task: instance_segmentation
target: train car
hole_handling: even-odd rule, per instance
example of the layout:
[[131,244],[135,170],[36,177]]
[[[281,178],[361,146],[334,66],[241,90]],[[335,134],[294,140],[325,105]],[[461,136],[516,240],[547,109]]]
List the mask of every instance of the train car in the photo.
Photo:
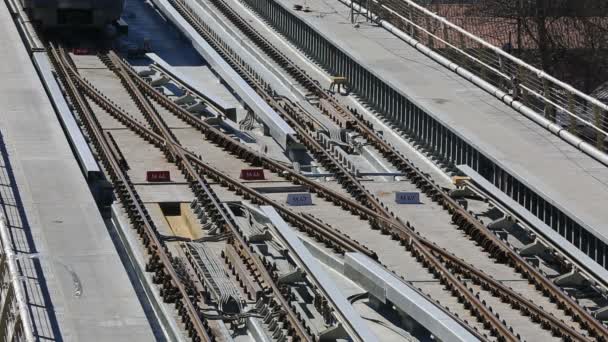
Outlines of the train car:
[[79,27],[84,28],[102,28],[109,24],[114,22],[119,19],[123,10],[125,0],[20,0],[22,6],[28,13],[31,20],[39,22],[43,28]]

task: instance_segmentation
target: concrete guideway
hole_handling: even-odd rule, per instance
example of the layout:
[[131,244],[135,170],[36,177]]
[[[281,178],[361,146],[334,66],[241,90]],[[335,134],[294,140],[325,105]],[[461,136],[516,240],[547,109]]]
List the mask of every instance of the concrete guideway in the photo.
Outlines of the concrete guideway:
[[370,292],[375,299],[384,305],[394,305],[407,317],[428,329],[433,335],[443,341],[480,341],[477,337],[464,328],[452,318],[407,285],[399,278],[392,274],[372,260],[358,253],[346,253],[344,263],[344,274]]
[[260,208],[265,214],[274,226],[279,235],[286,243],[294,254],[293,258],[300,259],[307,272],[309,272],[308,276],[315,280],[320,288],[327,294],[327,298],[333,302],[337,312],[344,319],[343,326],[349,332],[349,336],[356,337],[362,341],[379,341],[377,337],[372,333],[367,325],[355,311],[351,305],[343,295],[339,291],[336,285],[330,279],[297,236],[293,229],[287,225],[273,207],[269,206],[261,206]]
[[154,339],[154,332],[131,284],[107,229],[95,203],[50,102],[5,5],[0,5],[0,20],[3,34],[0,41],[3,64],[0,72],[4,81],[1,87],[0,110],[2,117],[0,124],[2,159],[2,189],[0,196],[21,271],[25,277],[24,286],[36,338],[55,340],[89,340],[94,336],[96,341],[149,341]]
[[407,324],[418,325],[425,328],[429,334],[443,341],[480,341],[478,337],[462,326],[462,322],[458,321],[437,306],[430,300],[412,287],[413,286],[389,271],[386,267],[360,253],[350,252],[342,256],[336,256],[326,251],[316,243],[307,238],[299,236],[302,243],[320,263],[333,270],[360,287],[360,291],[369,293],[370,300],[369,305],[386,309],[393,306]]

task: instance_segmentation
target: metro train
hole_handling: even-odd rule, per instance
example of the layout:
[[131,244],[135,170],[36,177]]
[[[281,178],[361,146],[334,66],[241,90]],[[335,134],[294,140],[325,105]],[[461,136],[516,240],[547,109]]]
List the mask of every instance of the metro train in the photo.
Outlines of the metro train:
[[119,19],[124,7],[125,0],[20,0],[22,7],[30,15],[30,20],[39,22],[43,28],[53,28],[74,27],[100,29]]

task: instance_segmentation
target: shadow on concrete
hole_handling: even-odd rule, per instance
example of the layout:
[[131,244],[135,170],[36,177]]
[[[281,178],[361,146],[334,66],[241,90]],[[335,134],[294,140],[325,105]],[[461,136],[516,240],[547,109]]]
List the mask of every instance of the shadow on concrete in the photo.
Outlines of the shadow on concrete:
[[13,248],[17,254],[23,256],[16,261],[26,290],[26,300],[29,306],[30,317],[33,325],[33,330],[34,337],[42,341],[63,341],[55,314],[51,298],[46,283],[28,220],[16,181],[9,157],[9,153],[6,147],[2,133],[0,131],[0,208],[6,218]]

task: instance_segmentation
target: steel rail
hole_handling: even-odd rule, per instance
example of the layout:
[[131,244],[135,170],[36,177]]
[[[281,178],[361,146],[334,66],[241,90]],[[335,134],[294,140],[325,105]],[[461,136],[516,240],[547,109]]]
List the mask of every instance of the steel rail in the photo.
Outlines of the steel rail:
[[[241,158],[252,163],[260,163],[266,168],[282,176],[293,180],[297,183],[306,185],[314,192],[318,193],[335,204],[339,205],[352,212],[365,218],[379,216],[374,211],[347,197],[333,190],[321,186],[307,177],[280,163],[254,150],[220,131],[220,130],[180,107],[163,94],[159,92],[132,70],[130,69],[131,76],[140,87],[142,91],[152,98],[162,106],[183,120],[199,130],[209,139],[237,154]],[[369,251],[365,253],[369,256],[374,254]],[[196,157],[192,152],[188,151],[191,155]],[[131,124],[138,124],[135,120]],[[378,258],[373,255],[374,259]]]
[[155,110],[148,101],[138,89],[123,69],[117,74],[124,82],[127,88],[142,111],[149,120],[161,132],[161,136],[165,139],[165,148],[184,172],[191,184],[196,194],[202,190],[207,193],[207,199],[211,202],[211,206],[217,209],[220,216],[215,219],[221,219],[224,224],[232,234],[232,241],[238,243],[235,247],[244,251],[247,258],[252,261],[264,282],[269,286],[275,295],[273,298],[277,300],[285,312],[292,328],[301,340],[306,341],[312,341],[307,330],[302,323],[298,320],[287,299],[284,298],[274,279],[268,272],[263,262],[255,255],[250,250],[239,229],[229,217],[214,195],[206,182],[202,179],[197,171],[184,156],[182,150],[178,148],[178,142]]
[[[141,128],[138,128],[140,129],[140,133],[144,131],[141,130]],[[492,281],[491,278],[490,281]],[[237,183],[238,185],[238,180]],[[220,172],[220,174],[221,174],[221,173]]]
[[[342,233],[326,225],[296,213],[284,205],[275,204],[275,207],[287,220],[295,226],[304,229],[315,236],[321,236],[325,241],[329,240],[333,242],[341,253],[345,251],[357,251],[377,260],[377,255],[372,251],[361,245]],[[116,119],[139,135],[159,148],[166,144],[165,139],[151,129],[143,125],[121,109],[101,93],[85,79],[81,78],[76,75],[74,80],[79,83],[90,98]],[[239,145],[243,148],[243,153],[256,152],[234,140],[229,136],[221,132],[214,127],[210,126],[220,136]],[[185,154],[195,163],[204,163],[198,156],[182,147],[180,147]],[[271,204],[275,202],[253,190],[251,194],[256,194],[261,203]],[[169,101],[165,96],[157,92],[155,94]],[[335,193],[338,197],[342,195],[338,193]],[[335,194],[332,190],[331,194]],[[270,161],[274,162],[271,158]]]
[[[306,185],[314,189],[318,188],[318,184],[287,166],[254,150],[222,132],[217,128],[184,109],[156,90],[148,83],[140,77],[133,70],[129,71],[144,93],[151,97],[162,106],[180,118],[200,131],[211,140],[237,154],[241,158],[246,160],[254,164],[261,164],[273,172],[275,172],[282,176],[293,179],[299,183]],[[372,210],[349,198],[332,190],[321,188],[317,190],[324,196],[335,199],[334,204],[341,205],[347,204],[355,214],[365,217],[376,214]]]
[[[292,113],[296,110],[287,103],[279,104],[272,95],[272,92],[267,90],[269,87],[264,83],[251,71],[246,68],[239,67],[215,36],[211,34],[206,34],[207,39],[226,60],[244,77],[262,98],[269,102],[270,105],[284,117],[290,119],[292,124],[296,124],[300,131],[301,137],[305,139],[315,152],[322,154],[331,165],[339,170],[340,177],[339,181],[347,183],[346,188],[351,193],[359,200],[363,202],[363,204],[351,200],[342,195],[334,194],[334,198],[338,198],[344,208],[344,203],[351,208],[356,208],[358,214],[364,213],[368,216],[375,217],[383,221],[395,224],[398,224],[388,210],[364,188],[361,186],[360,182],[321,146],[315,140],[310,138],[298,120],[294,118]],[[299,174],[294,176],[301,182],[318,189],[318,185],[304,176]],[[205,30],[203,26],[199,25],[197,27],[199,34],[204,35]],[[186,15],[191,15],[190,20],[195,23],[198,21],[189,13],[185,12]],[[293,173],[293,170],[285,170],[285,166],[281,166],[282,170]],[[177,9],[183,11],[184,6]],[[290,106],[288,111],[285,106]],[[178,2],[178,6],[182,6]]]
[[[199,166],[201,166],[207,170],[208,174],[211,173],[211,178],[220,180],[223,178],[225,182],[227,178],[233,187],[234,188],[243,186],[236,180],[226,177],[222,172],[207,164],[201,162],[197,159],[196,160]],[[456,288],[460,286],[459,290],[461,297],[468,297],[469,302],[474,298],[470,293],[464,284],[457,284]],[[449,282],[453,284],[456,280],[446,269],[441,270],[443,271],[434,273],[444,280],[446,279],[453,278]],[[417,255],[430,259],[435,257],[427,251],[423,250]],[[248,192],[250,196],[260,198],[259,194],[254,190],[246,188],[245,191]],[[274,201],[262,198],[262,200],[276,207]],[[435,260],[436,268],[442,269],[444,266]],[[485,320],[491,322],[491,317],[486,316]],[[132,77],[137,79],[138,75],[132,73]],[[127,70],[129,69],[125,62],[123,63]],[[506,336],[504,332],[501,332],[502,336]],[[499,321],[497,317],[496,321]],[[330,300],[329,302],[334,303]]]
[[[424,245],[431,249],[436,254],[445,258],[449,267],[458,264],[462,269],[464,274],[470,274],[477,277],[475,282],[480,283],[488,284],[502,292],[501,298],[513,298],[518,301],[513,304],[523,308],[522,310],[530,314],[543,319],[550,324],[556,326],[561,323],[558,319],[546,313],[540,308],[503,285],[486,274],[480,272],[470,265],[465,263],[453,255],[433,244],[429,240],[422,239]],[[209,173],[211,178],[220,182],[232,189],[241,189],[240,192],[245,198],[261,204],[272,205],[278,210],[287,216],[288,221],[294,223],[302,216],[283,212],[282,206],[260,194],[256,191],[245,186],[237,180],[225,176],[222,171],[215,168],[199,160],[197,156],[192,153],[187,154],[193,162],[206,169]],[[154,90],[144,81],[142,88],[150,90],[149,96],[154,96],[156,101],[170,101],[165,104],[169,108],[172,101]],[[577,340],[584,340],[584,337],[569,327],[560,327],[568,332],[571,336],[578,336]],[[406,242],[410,236],[392,232],[392,236]],[[356,249],[351,250],[345,248],[346,251],[356,251]],[[231,139],[229,136],[225,136],[226,139]],[[314,183],[318,188],[320,184]],[[199,124],[207,124],[202,121]],[[191,122],[189,118],[186,122]],[[220,131],[218,134],[224,135]]]
[[278,108],[279,113],[297,133],[297,135],[308,149],[313,152],[316,158],[322,162],[322,164],[335,174],[338,181],[355,199],[365,206],[377,213],[387,218],[393,218],[393,215],[377,200],[372,195],[368,190],[364,188],[359,180],[340,162],[312,136],[313,132],[308,131],[302,124],[304,119],[297,113],[301,110],[285,100],[283,102],[283,106],[277,101],[267,96],[266,100],[274,108]]
[[[259,203],[274,205],[276,209],[281,209],[275,202],[267,199],[264,203],[264,197],[259,194],[254,190],[240,183],[240,181],[225,176],[223,172],[199,160],[197,156],[188,152],[188,156],[196,163],[207,170],[214,180],[218,180],[224,185],[245,195],[246,198],[254,201],[262,199]],[[141,126],[141,124],[124,113],[114,116],[145,138],[149,139],[153,136],[156,140],[156,146],[164,146],[164,140],[155,133],[151,131],[147,132],[148,128]],[[528,312],[536,314],[538,316],[543,316],[543,311],[529,302],[524,301],[519,303],[519,305],[526,307]],[[480,273],[478,283],[482,281],[495,285],[493,287],[501,288],[499,283],[487,275]],[[479,273],[471,266],[461,262],[462,266],[465,270],[469,270],[469,274]],[[439,252],[440,256],[444,251],[427,241],[427,246],[432,249]],[[105,107],[109,105],[103,101],[110,101],[100,96],[93,96]],[[460,260],[449,254],[444,253],[445,259],[452,259],[458,262]],[[393,233],[393,237],[398,237],[402,241],[406,241],[407,235],[401,236],[397,234]],[[507,298],[511,296],[512,291],[505,291]],[[113,108],[113,112],[119,112],[118,108]],[[296,223],[299,216],[296,215]],[[112,107],[111,102],[109,106]]]
[[[116,73],[122,81],[124,86],[133,98],[138,98],[135,101],[144,116],[150,125],[151,129],[156,131],[160,136],[168,140],[172,144],[178,144],[177,139],[159,116],[152,114],[154,110],[146,100],[142,102],[143,98],[137,93],[132,91],[133,83],[126,79],[124,69],[118,64],[122,61],[111,51],[108,55],[103,55],[102,59],[108,68]],[[187,165],[179,166],[179,160],[184,157],[180,154],[181,150],[173,150],[169,149],[165,151],[169,161],[175,162],[180,168],[190,170]],[[220,305],[221,295],[217,291],[216,287],[206,283],[205,286],[211,294],[215,301]],[[190,252],[186,247],[184,251],[187,258],[191,261]],[[223,215],[224,222],[228,215]],[[167,143],[163,145],[170,147]],[[221,213],[225,214],[222,209]],[[192,181],[189,177],[188,181]],[[218,207],[221,204],[217,203]]]
[[57,72],[77,110],[81,115],[86,128],[96,149],[102,156],[101,160],[113,183],[124,207],[129,214],[131,220],[139,234],[150,257],[146,267],[148,271],[154,271],[156,280],[161,283],[161,294],[167,302],[175,301],[176,308],[186,325],[186,329],[191,335],[193,341],[215,341],[207,325],[200,317],[197,306],[191,299],[192,295],[183,285],[173,266],[172,262],[165,245],[159,240],[157,231],[146,210],[140,200],[129,178],[123,171],[103,133],[100,125],[88,104],[81,94],[73,80],[74,71],[67,61],[63,53],[51,45],[49,49],[51,59],[54,63]]
[[[295,63],[288,58],[278,49],[265,39],[245,20],[222,0],[211,0],[225,16],[234,22],[236,26],[301,84],[309,91],[327,102],[320,101],[319,106],[321,110],[339,124],[343,125],[345,121],[352,123],[355,129],[370,142],[390,161],[402,171],[422,189],[436,201],[441,204],[453,214],[454,220],[459,226],[468,231],[474,230],[479,232],[479,236],[483,238],[485,247],[494,255],[499,251],[508,258],[512,266],[531,281],[541,286],[552,300],[560,301],[560,305],[596,337],[608,338],[608,329],[554,284],[526,262],[523,258],[513,251],[502,241],[492,234],[486,226],[482,224],[464,209],[428,176],[421,172],[405,157],[390,144],[380,137],[362,117],[354,114],[326,92],[319,84]],[[332,112],[339,114],[341,118],[331,115]],[[331,107],[324,107],[324,103]],[[573,336],[583,337],[579,334]],[[492,248],[487,248],[490,244]]]
[[[127,72],[128,67],[120,58],[111,51],[109,54],[109,61],[126,85],[129,91],[135,99],[141,109],[147,112],[146,116],[149,117],[151,122],[153,121],[155,126],[161,131],[164,138],[171,141],[169,146],[180,145],[171,133],[169,128],[152,105],[147,100],[131,78],[131,74]],[[341,322],[355,339],[362,341],[364,339],[357,334],[358,331],[337,307],[335,303],[329,296],[316,277],[313,272],[303,265],[305,272],[310,279],[314,287],[315,291],[319,291],[326,299],[331,309],[339,318]],[[240,234],[240,229],[231,220],[226,219],[227,224],[235,235],[239,234],[240,241],[239,242],[241,250],[247,255],[247,258],[256,261],[250,247],[246,243],[245,239]],[[184,159],[184,164],[188,170],[193,167],[189,166],[189,162],[179,148],[174,148],[180,159]],[[272,285],[276,280],[277,276],[273,277],[269,273],[267,277],[263,274],[261,276]],[[192,170],[194,176],[198,177],[198,173]],[[286,299],[282,304],[289,305]],[[281,292],[275,292],[276,296]],[[198,184],[203,184],[200,180]]]
[[[482,303],[482,301],[471,293],[465,283],[449,271],[444,264],[433,255],[430,250],[423,246],[420,242],[417,235],[411,230],[403,225],[400,230],[403,232],[407,232],[410,238],[410,246],[417,258],[423,259],[423,264],[428,268],[461,299],[467,302],[471,305],[470,309],[471,313],[488,324],[491,331],[505,341],[517,341],[518,339],[512,331],[499,318],[495,316],[491,310]],[[266,93],[264,88],[260,89],[263,84],[259,84],[257,78],[246,68],[242,68],[222,43],[218,39],[215,35],[208,31],[191,12],[183,2],[175,0],[171,1],[180,13],[194,28],[203,37],[231,64],[240,71],[241,75],[256,87],[259,92]],[[394,222],[390,216],[384,218]],[[389,227],[395,227],[395,225],[389,223]]]
[[161,135],[165,140],[164,151],[168,153],[168,157],[180,167],[187,177],[196,195],[202,191],[206,193],[207,201],[211,202],[210,206],[216,209],[224,225],[232,234],[232,242],[237,244],[234,246],[242,250],[248,259],[252,261],[264,283],[269,286],[273,294],[272,298],[278,301],[290,325],[290,330],[297,335],[298,340],[312,342],[313,339],[309,331],[295,313],[289,301],[280,289],[275,278],[270,273],[266,265],[259,256],[252,252],[249,245],[244,238],[241,231],[225,211],[224,207],[219,202],[207,182],[202,179],[199,173],[186,157],[180,148],[180,144],[156,110],[139,89],[122,65],[118,56],[110,51],[108,60],[140,109],[149,122]]
[[[341,233],[316,220],[307,217],[302,214],[298,214],[285,205],[276,202],[254,190],[247,192],[260,203],[273,206],[291,223],[315,235],[319,235],[319,232],[322,232],[321,236],[328,238],[335,244],[341,245],[340,252],[349,251],[357,251],[366,255],[376,260],[378,255]],[[131,79],[135,81],[146,94],[162,105],[172,104],[176,107],[169,106],[172,112],[178,112],[178,117],[185,118],[188,122],[193,121],[197,124],[229,141],[233,147],[240,149],[247,149],[242,153],[253,153],[256,157],[264,160],[270,163],[281,171],[293,171],[285,166],[253,150],[237,141],[195,116],[178,106],[172,101],[152,87],[134,72],[132,68],[121,60],[115,61],[122,64],[126,71],[130,73]],[[186,156],[196,163],[201,162],[200,158],[193,153],[184,149],[180,146]],[[309,181],[306,177],[296,174],[299,179],[305,180],[318,189],[318,184]],[[330,195],[342,199],[343,195],[332,191]],[[131,125],[140,125],[134,120],[126,121]],[[348,200],[348,205],[359,205],[359,203]],[[158,140],[164,137],[157,136]],[[368,211],[369,215],[373,213]]]

